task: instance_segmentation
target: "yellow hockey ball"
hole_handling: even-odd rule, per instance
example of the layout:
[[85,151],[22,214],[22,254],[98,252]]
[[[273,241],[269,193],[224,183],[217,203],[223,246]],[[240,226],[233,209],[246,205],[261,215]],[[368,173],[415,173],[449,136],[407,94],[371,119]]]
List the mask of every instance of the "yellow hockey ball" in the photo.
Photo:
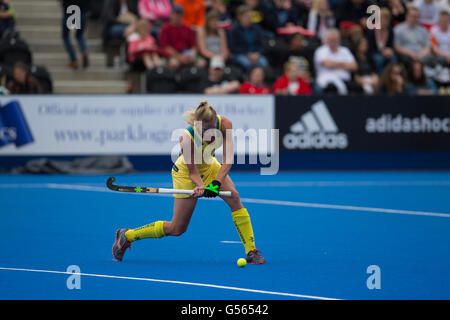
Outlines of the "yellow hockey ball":
[[245,267],[247,263],[246,260],[247,259],[241,258],[237,260],[237,266],[243,268],[241,267]]

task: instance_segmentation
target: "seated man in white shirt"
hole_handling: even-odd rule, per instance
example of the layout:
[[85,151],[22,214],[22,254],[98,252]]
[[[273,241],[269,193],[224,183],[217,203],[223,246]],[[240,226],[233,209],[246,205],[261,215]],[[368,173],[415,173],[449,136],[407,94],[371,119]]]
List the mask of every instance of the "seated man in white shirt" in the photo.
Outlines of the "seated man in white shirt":
[[447,86],[450,82],[450,14],[446,11],[441,11],[437,25],[433,26],[430,31],[431,39],[431,46],[433,61],[434,63],[427,67],[426,71],[433,80],[439,84]]
[[431,28],[432,50],[439,58],[439,62],[444,65],[450,65],[450,14],[445,11],[441,11],[439,18],[438,24]]
[[351,73],[357,70],[357,64],[354,57],[348,48],[340,46],[340,32],[336,29],[329,29],[325,37],[325,44],[317,49],[314,55],[314,61],[316,72],[316,87],[321,91],[330,86],[335,86],[339,94],[344,95],[348,93],[347,82],[351,81]]

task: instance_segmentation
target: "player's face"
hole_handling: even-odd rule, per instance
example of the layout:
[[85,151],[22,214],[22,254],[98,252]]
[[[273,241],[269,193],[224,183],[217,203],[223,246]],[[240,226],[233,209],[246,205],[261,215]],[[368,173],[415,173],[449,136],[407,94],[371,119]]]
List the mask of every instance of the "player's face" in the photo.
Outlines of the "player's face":
[[200,133],[205,142],[211,142],[213,138],[214,134],[214,131],[212,135],[210,131],[206,134],[205,134],[209,129],[214,130],[216,127],[216,123],[217,119],[212,120],[214,121],[199,121],[196,125],[196,130]]
[[211,129],[215,129],[216,127],[216,119],[213,120],[215,121],[208,121],[210,122],[204,121],[202,121],[202,136],[207,130]]

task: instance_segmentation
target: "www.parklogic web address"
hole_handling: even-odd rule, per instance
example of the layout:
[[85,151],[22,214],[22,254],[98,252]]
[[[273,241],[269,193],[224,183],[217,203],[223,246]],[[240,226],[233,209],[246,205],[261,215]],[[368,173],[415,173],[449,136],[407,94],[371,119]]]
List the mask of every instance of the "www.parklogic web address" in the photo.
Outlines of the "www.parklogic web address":
[[133,142],[149,142],[162,143],[171,139],[172,131],[163,129],[153,130],[146,129],[141,125],[134,126],[129,125],[122,129],[100,129],[96,130],[92,129],[62,129],[54,130],[54,135],[56,142],[60,143],[75,142],[92,142],[102,146],[110,143]]

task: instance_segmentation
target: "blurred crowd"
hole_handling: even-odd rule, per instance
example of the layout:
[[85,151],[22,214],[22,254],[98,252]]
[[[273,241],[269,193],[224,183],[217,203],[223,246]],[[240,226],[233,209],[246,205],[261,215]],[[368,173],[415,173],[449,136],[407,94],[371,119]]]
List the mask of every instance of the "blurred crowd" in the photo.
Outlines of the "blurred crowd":
[[32,53],[27,43],[21,39],[17,30],[17,16],[13,4],[13,0],[0,0],[0,94],[31,94],[52,93],[52,82],[50,74],[45,67],[32,65]]
[[299,95],[324,94],[426,94],[430,95],[437,94],[440,88],[446,89],[450,82],[450,0],[415,0],[411,2],[397,0],[216,0],[106,0],[102,14],[105,41],[112,39],[122,39],[127,42],[128,62],[133,63],[139,61],[148,71],[156,68],[169,69],[174,75],[187,73],[183,69],[195,70],[199,77],[195,79],[196,86],[189,86],[189,91],[217,94],[229,93]]

